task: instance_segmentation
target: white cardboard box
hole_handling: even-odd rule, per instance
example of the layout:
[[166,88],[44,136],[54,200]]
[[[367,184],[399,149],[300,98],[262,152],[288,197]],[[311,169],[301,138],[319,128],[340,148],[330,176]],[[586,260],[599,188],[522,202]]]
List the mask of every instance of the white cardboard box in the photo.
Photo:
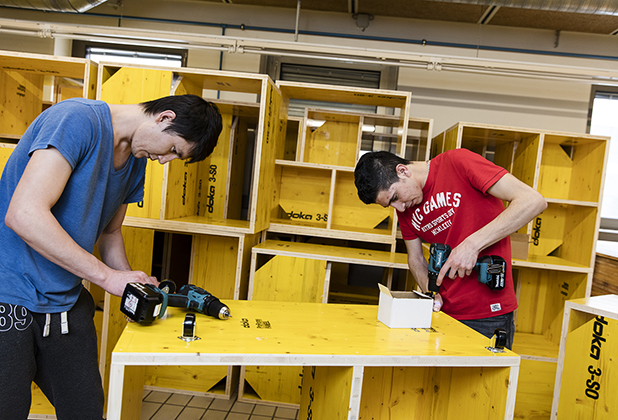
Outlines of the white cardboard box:
[[378,320],[390,328],[427,328],[431,327],[432,314],[433,310],[433,299],[423,294],[416,291],[391,291],[383,285],[378,284],[380,290],[378,314]]

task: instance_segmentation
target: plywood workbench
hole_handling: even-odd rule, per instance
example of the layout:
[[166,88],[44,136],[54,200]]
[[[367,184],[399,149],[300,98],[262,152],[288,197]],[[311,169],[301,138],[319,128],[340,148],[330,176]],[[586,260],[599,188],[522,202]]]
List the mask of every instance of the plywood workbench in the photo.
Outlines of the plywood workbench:
[[431,329],[389,329],[377,320],[377,305],[346,305],[227,300],[233,318],[223,321],[197,314],[195,334],[202,339],[188,343],[180,339],[186,310],[171,308],[167,318],[146,326],[132,323],[127,326],[113,351],[107,420],[140,418],[144,365],[220,365],[305,366],[299,419],[330,419],[512,419],[520,360],[519,356],[507,350],[499,353],[488,350],[489,340],[443,313],[434,313]]

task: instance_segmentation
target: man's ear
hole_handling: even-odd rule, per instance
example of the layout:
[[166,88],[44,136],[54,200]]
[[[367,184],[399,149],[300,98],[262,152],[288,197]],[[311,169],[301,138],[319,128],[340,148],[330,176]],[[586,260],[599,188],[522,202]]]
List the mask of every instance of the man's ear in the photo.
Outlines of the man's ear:
[[396,167],[396,171],[399,178],[411,177],[410,176],[410,171],[407,165],[402,164],[398,164]]
[[161,112],[157,115],[156,120],[157,123],[162,122],[168,122],[168,123],[174,120],[176,116],[175,112],[174,112],[170,110],[166,110]]

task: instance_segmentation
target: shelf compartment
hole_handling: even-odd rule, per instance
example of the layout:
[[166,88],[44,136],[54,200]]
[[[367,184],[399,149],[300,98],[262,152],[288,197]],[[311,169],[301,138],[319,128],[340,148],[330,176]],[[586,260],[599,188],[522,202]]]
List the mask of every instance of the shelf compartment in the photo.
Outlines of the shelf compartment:
[[[52,103],[71,97],[95,98],[97,64],[89,60],[80,58],[60,57],[48,55],[0,51],[0,84],[2,88],[0,92],[0,136],[14,136],[21,137],[31,123],[42,112],[49,100],[44,96],[53,94]],[[76,85],[71,88],[61,89],[66,79],[76,80]]]
[[539,348],[531,356],[547,357],[548,353],[557,355],[557,346],[560,340],[564,303],[568,300],[585,296],[589,293],[588,284],[591,279],[591,274],[527,268],[514,268],[513,273],[516,285],[519,306],[516,317],[516,328],[515,341],[517,341],[520,333],[542,335],[546,341],[547,345]]
[[559,134],[544,134],[543,150],[538,191],[547,198],[595,202],[600,202],[604,178],[604,172],[609,144],[607,138],[581,135]]
[[338,112],[305,108],[304,130],[300,139],[299,155],[296,159],[301,162],[353,167],[357,160],[362,124],[362,116],[357,114]]
[[596,237],[594,233],[598,228],[598,208],[593,206],[584,206],[562,203],[549,202],[546,210],[538,216],[530,223],[531,235],[531,243],[529,249],[529,260],[544,261],[555,264],[564,264],[592,268],[594,261],[594,253]]
[[507,170],[526,184],[534,188],[537,182],[536,173],[539,161],[541,142],[541,132],[522,129],[460,122],[434,138],[435,143],[432,147],[431,158],[440,153],[457,148],[463,148],[473,151]]
[[[352,168],[277,160],[276,182],[277,186],[273,196],[271,226],[269,230],[281,232],[354,239],[374,242],[378,236],[387,242],[394,241],[394,210],[374,205],[366,205],[359,200],[354,184]],[[288,225],[287,230],[278,228]]]

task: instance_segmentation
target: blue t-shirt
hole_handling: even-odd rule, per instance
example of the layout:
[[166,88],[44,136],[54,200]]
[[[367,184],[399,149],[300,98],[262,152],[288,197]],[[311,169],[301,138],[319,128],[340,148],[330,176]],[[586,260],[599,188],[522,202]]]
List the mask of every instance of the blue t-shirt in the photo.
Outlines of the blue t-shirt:
[[66,100],[52,106],[37,117],[24,134],[9,158],[0,180],[0,302],[22,305],[34,312],[56,313],[68,310],[75,304],[81,289],[81,279],[41,256],[5,225],[4,220],[11,197],[33,152],[53,146],[66,158],[73,170],[63,192],[51,211],[66,232],[84,249],[91,253],[102,231],[109,223],[122,204],[141,201],[143,193],[146,159],[136,159],[131,155],[124,167],[116,171],[114,167],[114,135],[109,106],[104,102],[78,98]]

